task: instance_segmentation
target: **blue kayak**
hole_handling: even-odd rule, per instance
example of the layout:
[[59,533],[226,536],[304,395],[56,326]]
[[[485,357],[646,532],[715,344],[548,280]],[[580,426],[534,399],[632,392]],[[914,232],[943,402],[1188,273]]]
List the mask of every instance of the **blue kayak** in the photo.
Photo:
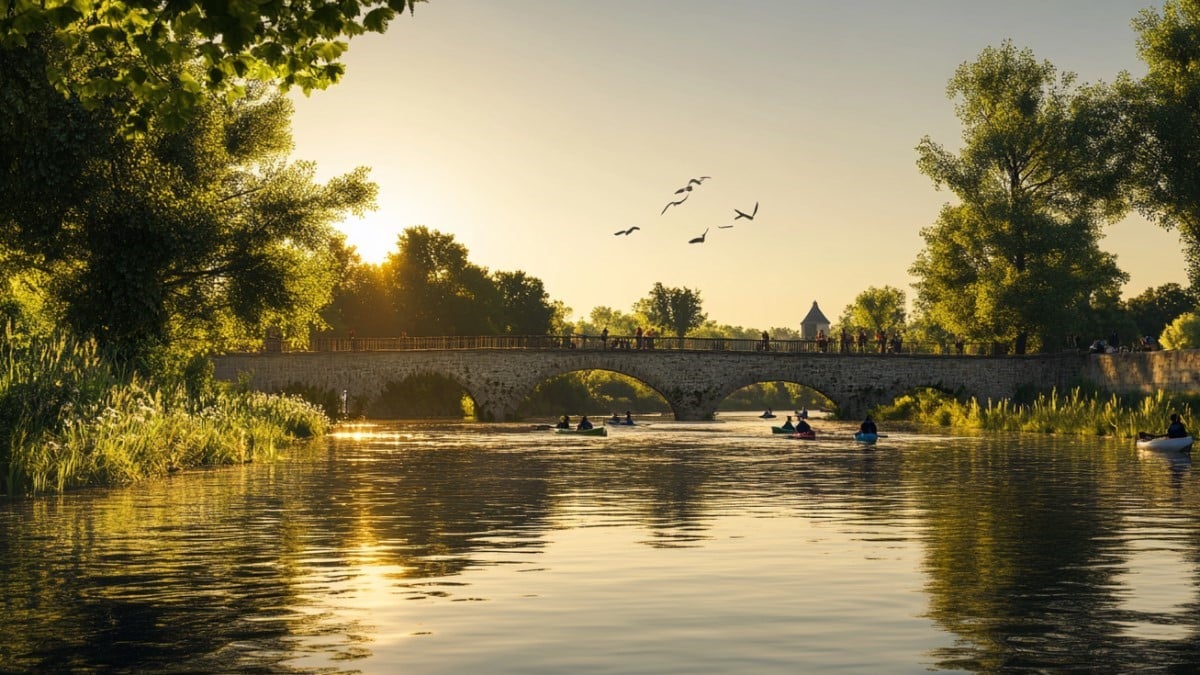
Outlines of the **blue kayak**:
[[856,441],[867,443],[875,443],[878,438],[878,433],[865,433],[860,431],[853,434]]

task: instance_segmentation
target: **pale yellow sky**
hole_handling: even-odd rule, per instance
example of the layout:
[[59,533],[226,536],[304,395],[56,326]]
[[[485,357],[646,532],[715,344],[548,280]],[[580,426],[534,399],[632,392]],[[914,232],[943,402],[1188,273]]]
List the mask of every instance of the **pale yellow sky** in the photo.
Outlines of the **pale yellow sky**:
[[[420,224],[455,236],[476,263],[494,270],[522,270],[543,280],[552,298],[564,301],[579,319],[599,304],[626,311],[657,282],[699,290],[710,319],[750,327],[797,326],[815,299],[832,321],[866,287],[892,285],[913,296],[908,269],[923,244],[919,234],[954,195],[939,191],[915,168],[915,147],[924,134],[952,148],[962,133],[944,86],[957,66],[1007,38],[1088,82],[1111,81],[1121,69],[1141,74],[1130,21],[1148,3],[1137,0],[932,0],[835,2],[800,0],[666,0],[619,4],[583,0],[433,0],[394,22],[388,34],[352,40],[344,82],[307,98],[296,94],[295,158],[316,161],[324,178],[366,164],[381,187],[379,211],[341,226],[366,260],[382,260],[405,227]],[[1110,228],[1102,244],[1131,276],[1126,295],[1185,277],[1177,236],[1135,217]],[[676,189],[698,175],[712,176],[684,204],[659,214]],[[757,219],[733,221],[733,209],[749,210],[760,203]],[[642,229],[626,237],[611,234],[634,225]],[[705,244],[686,243],[709,229]]]

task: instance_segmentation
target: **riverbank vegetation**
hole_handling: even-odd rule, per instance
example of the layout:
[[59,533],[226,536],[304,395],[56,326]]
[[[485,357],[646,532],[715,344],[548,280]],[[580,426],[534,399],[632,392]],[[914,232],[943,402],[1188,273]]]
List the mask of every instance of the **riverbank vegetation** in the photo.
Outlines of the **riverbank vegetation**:
[[947,393],[931,389],[923,389],[898,398],[892,404],[875,409],[874,414],[879,421],[900,420],[926,425],[968,430],[1046,433],[1134,438],[1141,432],[1163,433],[1172,413],[1179,413],[1190,428],[1193,408],[1198,402],[1196,397],[1173,395],[1160,391],[1151,395],[1120,395],[1097,392],[1075,387],[1064,393],[1056,390],[1035,395],[1027,402],[1006,400],[980,402],[974,398],[962,401]]
[[0,445],[0,492],[8,496],[60,491],[81,486],[125,484],[185,468],[249,462],[274,457],[279,450],[294,441],[324,433],[330,422],[321,410],[299,398],[251,392],[213,382],[207,360],[196,361],[185,373],[154,378],[123,371],[101,356],[94,342],[62,337],[34,340],[19,348],[10,340],[0,346],[0,438],[8,442]]

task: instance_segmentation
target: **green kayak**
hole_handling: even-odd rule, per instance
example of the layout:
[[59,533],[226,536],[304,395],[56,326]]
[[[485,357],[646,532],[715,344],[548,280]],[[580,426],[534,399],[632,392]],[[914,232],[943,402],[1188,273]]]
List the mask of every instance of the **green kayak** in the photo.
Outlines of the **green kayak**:
[[567,429],[557,428],[554,430],[556,434],[571,435],[596,436],[607,436],[607,431],[605,427],[601,426],[597,426],[590,429],[581,430],[575,429]]

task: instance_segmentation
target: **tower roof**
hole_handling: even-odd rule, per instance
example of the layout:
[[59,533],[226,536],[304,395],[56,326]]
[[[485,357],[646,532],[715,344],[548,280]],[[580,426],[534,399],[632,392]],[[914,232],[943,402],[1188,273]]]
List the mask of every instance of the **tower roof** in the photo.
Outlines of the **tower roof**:
[[830,321],[827,319],[818,306],[817,301],[814,301],[810,310],[801,322],[801,324],[830,324]]

